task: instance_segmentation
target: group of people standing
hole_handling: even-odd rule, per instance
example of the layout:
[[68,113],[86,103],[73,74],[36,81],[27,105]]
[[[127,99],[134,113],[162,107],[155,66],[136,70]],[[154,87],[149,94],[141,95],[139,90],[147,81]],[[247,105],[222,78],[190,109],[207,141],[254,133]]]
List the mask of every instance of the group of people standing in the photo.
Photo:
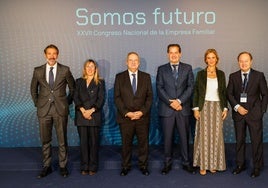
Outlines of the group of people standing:
[[[213,173],[226,170],[226,165],[223,130],[223,122],[226,118],[228,113],[228,100],[231,106],[236,136],[236,166],[232,174],[238,174],[246,169],[245,151],[246,147],[246,131],[248,126],[252,145],[253,168],[250,177],[258,177],[263,166],[263,116],[266,111],[268,100],[268,91],[266,79],[263,73],[252,69],[252,55],[248,52],[241,52],[237,58],[240,70],[230,74],[227,88],[225,73],[217,68],[219,57],[216,49],[209,49],[205,52],[204,59],[206,66],[203,70],[199,71],[195,81],[191,65],[180,62],[182,54],[180,44],[168,44],[167,49],[167,55],[169,62],[158,67],[156,81],[157,94],[159,99],[158,104],[158,113],[163,132],[164,150],[164,163],[161,173],[166,176],[172,168],[173,155],[173,131],[178,130],[182,163],[182,169],[194,175],[198,167],[200,175],[206,175],[207,171]],[[31,84],[31,93],[33,101],[36,107],[40,126],[40,136],[42,144],[43,168],[37,178],[43,178],[52,172],[51,161],[51,154],[52,128],[55,126],[59,147],[58,155],[59,159],[60,172],[63,177],[68,177],[67,160],[68,156],[67,133],[68,105],[74,101],[75,105],[75,124],[78,130],[80,140],[81,162],[81,175],[94,175],[98,169],[99,130],[102,123],[101,111],[105,98],[105,85],[104,80],[100,78],[97,63],[91,58],[84,63],[82,77],[74,80],[70,68],[57,62],[59,51],[55,45],[48,45],[43,52],[47,61],[44,65],[35,68]],[[121,176],[126,176],[132,167],[131,161],[134,135],[138,139],[138,166],[142,174],[146,176],[150,174],[148,169],[149,139],[150,111],[153,100],[153,95],[151,79],[149,74],[139,70],[140,58],[137,52],[128,52],[126,60],[127,70],[117,74],[115,78],[114,89],[114,99],[117,110],[116,120],[119,125],[122,139],[122,163]],[[189,150],[189,136],[190,118],[193,113],[196,120],[193,157],[192,159]],[[65,92],[67,85],[69,93]]]

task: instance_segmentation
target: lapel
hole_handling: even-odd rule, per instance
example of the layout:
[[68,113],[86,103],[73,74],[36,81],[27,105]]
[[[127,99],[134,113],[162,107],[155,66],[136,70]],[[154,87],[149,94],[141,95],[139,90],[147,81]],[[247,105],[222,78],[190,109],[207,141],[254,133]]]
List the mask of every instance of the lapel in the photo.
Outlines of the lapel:
[[182,79],[180,79],[184,77],[184,66],[182,62],[179,63],[178,72],[178,79],[176,80],[174,79],[176,83],[177,81],[177,87],[181,85]]
[[[254,84],[254,75],[255,73],[253,69],[251,69],[248,76],[248,82],[246,88],[246,93],[248,93],[250,87],[251,88],[252,88],[252,84]],[[241,84],[242,86],[242,82],[241,80]]]
[[[122,87],[126,88],[126,90],[128,90],[130,94],[134,96],[131,83],[130,79],[131,79],[129,75],[129,73],[127,69],[124,74],[124,78],[125,82],[123,82],[127,84],[126,85]],[[138,83],[139,85],[139,82]],[[138,87],[137,88],[138,90]],[[137,91],[136,92],[137,94]]]
[[55,81],[53,87],[54,88],[57,86],[60,81],[59,79],[60,79],[61,68],[62,68],[60,63],[57,62],[57,69]]
[[41,78],[40,83],[42,84],[46,87],[50,89],[49,83],[47,82],[46,77],[46,65],[45,63],[42,67],[41,65],[40,78]]
[[[171,67],[170,63],[167,63],[163,72],[164,72],[164,76],[168,83],[173,83],[173,84],[175,88],[175,81],[176,81],[174,77],[173,76],[172,71],[173,71]],[[177,73],[180,74],[180,69],[178,70],[179,72]],[[179,74],[178,78],[181,76]]]

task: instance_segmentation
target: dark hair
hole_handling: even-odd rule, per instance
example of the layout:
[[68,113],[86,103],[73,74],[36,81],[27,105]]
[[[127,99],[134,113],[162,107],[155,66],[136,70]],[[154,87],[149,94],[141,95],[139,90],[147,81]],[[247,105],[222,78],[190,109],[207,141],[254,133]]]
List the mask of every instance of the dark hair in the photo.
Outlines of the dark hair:
[[167,47],[167,53],[169,53],[170,46],[171,47],[177,47],[179,49],[179,53],[181,53],[181,48],[179,44],[169,44]]
[[57,53],[58,54],[59,54],[59,50],[57,46],[53,44],[48,45],[44,50],[45,55],[47,50],[49,48],[51,48],[56,49]]
[[244,54],[246,54],[250,56],[250,60],[253,60],[252,54],[250,52],[244,51],[242,53],[241,51],[237,57],[237,61],[239,61],[240,56]]

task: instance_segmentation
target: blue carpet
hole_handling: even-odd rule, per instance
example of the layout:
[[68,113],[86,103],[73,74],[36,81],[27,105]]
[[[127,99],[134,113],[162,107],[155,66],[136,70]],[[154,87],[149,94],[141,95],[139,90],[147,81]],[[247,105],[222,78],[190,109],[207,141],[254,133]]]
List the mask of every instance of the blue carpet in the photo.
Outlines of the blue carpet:
[[[257,178],[253,179],[249,177],[251,160],[247,160],[247,170],[238,175],[233,176],[231,172],[234,165],[234,144],[226,144],[226,154],[228,169],[224,172],[219,172],[213,175],[209,173],[204,177],[198,174],[194,175],[189,174],[181,169],[179,153],[174,153],[175,159],[172,171],[166,176],[161,175],[160,171],[162,167],[163,149],[161,146],[151,146],[150,151],[150,156],[149,169],[151,173],[148,177],[141,174],[137,167],[137,163],[136,150],[134,150],[133,159],[133,167],[129,174],[125,177],[119,177],[121,160],[120,151],[120,147],[112,146],[102,146],[100,150],[100,165],[98,173],[93,176],[84,176],[80,174],[79,157],[79,147],[70,147],[68,169],[70,170],[70,174],[68,178],[61,177],[58,170],[57,159],[57,148],[53,150],[54,161],[53,166],[53,173],[42,179],[35,178],[41,169],[41,148],[0,148],[0,188],[13,187],[20,187],[24,188],[35,187],[84,187],[109,188],[114,187],[119,188],[123,187],[130,188],[171,188],[175,187],[194,188],[205,188],[209,187],[222,188],[265,188],[268,184],[268,172],[267,163],[261,172],[261,176]],[[268,151],[268,145],[265,143],[264,151]],[[250,144],[247,150],[248,156],[250,156]],[[268,159],[267,152],[265,152],[265,162]]]

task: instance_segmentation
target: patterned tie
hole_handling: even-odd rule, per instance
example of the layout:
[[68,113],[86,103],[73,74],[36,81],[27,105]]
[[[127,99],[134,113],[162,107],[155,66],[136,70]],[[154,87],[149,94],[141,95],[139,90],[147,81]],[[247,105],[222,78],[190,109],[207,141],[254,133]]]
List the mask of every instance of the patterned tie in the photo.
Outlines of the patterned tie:
[[136,91],[136,74],[132,74],[133,77],[132,82],[132,86],[133,92],[135,95]]
[[173,71],[172,72],[173,76],[175,79],[176,81],[178,77],[178,65],[172,65],[173,67]]
[[53,88],[54,83],[54,79],[53,68],[55,67],[50,67],[49,76],[49,82],[50,88]]

